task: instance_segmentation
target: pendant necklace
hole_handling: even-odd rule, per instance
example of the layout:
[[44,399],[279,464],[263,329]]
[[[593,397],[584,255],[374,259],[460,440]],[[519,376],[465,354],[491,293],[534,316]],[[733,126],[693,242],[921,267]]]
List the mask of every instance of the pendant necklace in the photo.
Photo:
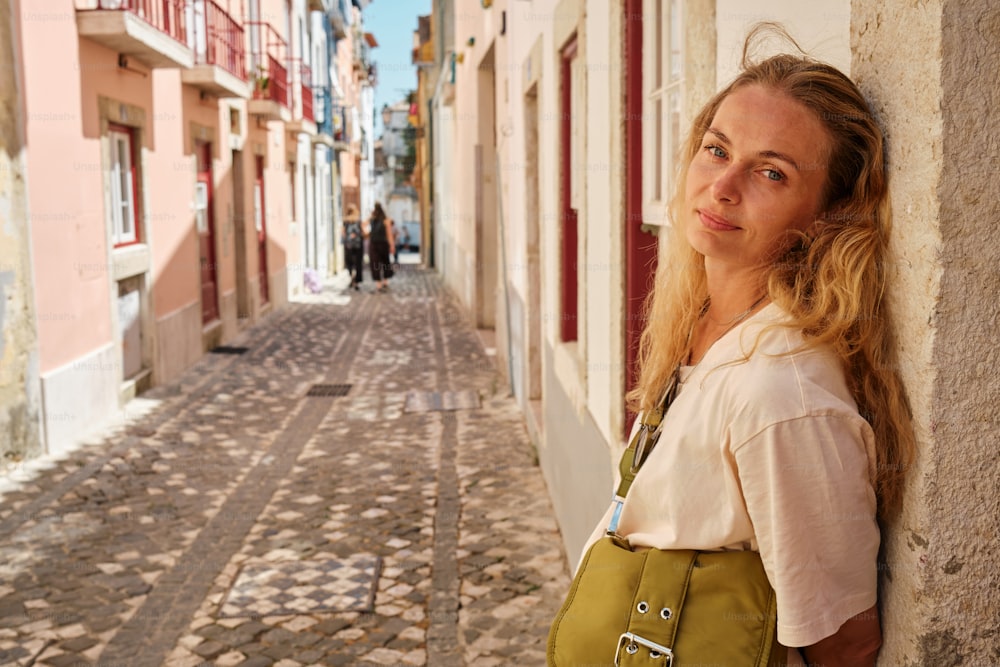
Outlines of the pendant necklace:
[[[706,347],[705,352],[696,364],[692,367],[692,371],[699,365],[710,348],[719,340],[732,330],[738,324],[747,318],[768,296],[766,291],[746,309],[724,323],[714,323],[720,325],[726,325],[725,330],[713,339],[711,343]],[[694,325],[691,326],[688,337],[688,353],[686,360],[690,366],[691,355],[692,351],[690,345],[693,335],[693,331]],[[707,298],[705,304],[702,309],[702,316],[707,316],[707,312],[710,305],[710,298]],[[679,363],[675,371],[678,383],[684,383],[680,378],[680,373],[681,363]]]

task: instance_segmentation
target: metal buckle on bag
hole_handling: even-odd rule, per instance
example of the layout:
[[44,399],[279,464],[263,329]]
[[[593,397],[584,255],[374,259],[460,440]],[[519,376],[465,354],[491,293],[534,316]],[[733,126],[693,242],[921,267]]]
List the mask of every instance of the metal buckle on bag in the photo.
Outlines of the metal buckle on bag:
[[673,654],[671,649],[658,644],[652,641],[630,632],[625,632],[620,637],[615,655],[615,663],[616,667],[620,666],[620,654],[623,647],[628,654],[633,655],[638,652],[640,646],[644,647],[650,650],[650,658],[656,660],[663,657],[665,667],[671,667],[673,658]]
[[631,466],[631,471],[634,475],[641,466],[661,435],[662,429],[662,424],[652,429],[646,424],[642,424],[639,431],[636,436],[637,440],[636,447],[633,453],[633,460]]

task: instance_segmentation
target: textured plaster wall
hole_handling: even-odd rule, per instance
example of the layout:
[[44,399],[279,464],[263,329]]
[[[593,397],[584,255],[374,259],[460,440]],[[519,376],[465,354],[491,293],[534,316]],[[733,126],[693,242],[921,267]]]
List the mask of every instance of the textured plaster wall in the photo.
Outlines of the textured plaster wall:
[[[44,13],[25,11],[22,24],[27,119],[28,171],[33,175],[30,198],[32,244],[34,248],[35,289],[41,373],[49,373],[104,348],[113,338],[108,232],[105,222],[105,209],[100,107],[100,97],[113,97],[115,103],[143,109],[151,108],[149,87],[141,76],[118,69],[116,53],[90,40],[79,38],[72,12]],[[64,48],[51,49],[54,43]]]
[[18,30],[12,19],[20,14],[17,2],[2,1],[0,12],[0,471],[7,461],[37,454],[40,449],[38,426],[39,392],[37,342],[32,285],[30,233],[25,178],[23,107],[20,64],[18,60]]
[[1000,391],[996,378],[999,354],[994,340],[1000,313],[997,298],[1000,288],[996,259],[1000,246],[997,139],[1000,135],[999,92],[994,79],[1000,68],[1000,7],[991,0],[945,1],[941,18],[942,155],[938,186],[942,276],[937,311],[938,329],[932,357],[937,376],[933,390],[930,415],[935,438],[929,452],[935,467],[930,479],[934,489],[924,498],[932,529],[927,531],[926,596],[934,600],[938,619],[918,636],[917,662],[921,664],[946,664],[958,654],[965,664],[995,664],[1000,658],[1000,633],[996,621],[996,601],[1000,586],[997,562],[1000,551],[1000,496],[1000,460],[997,449]]
[[925,2],[886,9],[879,3],[855,0],[852,5],[852,70],[888,131],[894,214],[890,298],[899,335],[900,371],[907,385],[919,441],[918,463],[910,475],[904,512],[885,534],[888,565],[883,577],[882,612],[885,637],[880,665],[996,665],[1000,643],[995,620],[995,602],[1000,582],[996,573],[1000,477],[996,447],[998,387],[994,377],[997,351],[993,340],[998,318],[996,296],[1000,281],[994,264],[998,246],[996,191],[998,118],[995,108],[1000,94],[991,82],[1000,64],[1000,20],[995,4],[987,0]]
[[624,290],[622,209],[623,161],[621,116],[623,107],[621,84],[622,72],[621,10],[613,3],[595,0],[586,4],[585,35],[587,42],[585,56],[584,124],[585,158],[576,168],[581,171],[585,206],[587,210],[585,240],[581,253],[584,284],[581,299],[586,317],[580,327],[586,331],[584,353],[588,409],[604,441],[616,443],[622,440],[623,340],[622,294]]
[[[718,34],[718,55],[717,62],[719,87],[724,86],[736,76],[747,32],[753,24],[762,21],[776,21],[783,25],[802,48],[812,56],[848,72],[850,63],[850,52],[848,46],[848,28],[850,17],[850,0],[812,0],[805,2],[798,0],[771,0],[766,3],[749,3],[744,0],[717,0],[716,7]],[[785,50],[784,45],[777,41],[775,47]]]

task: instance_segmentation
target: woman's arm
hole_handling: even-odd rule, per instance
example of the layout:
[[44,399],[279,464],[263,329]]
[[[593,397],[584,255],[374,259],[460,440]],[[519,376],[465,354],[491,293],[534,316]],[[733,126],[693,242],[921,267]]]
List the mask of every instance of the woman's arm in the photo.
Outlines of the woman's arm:
[[877,567],[879,532],[876,520],[876,497],[870,481],[871,428],[857,414],[826,414],[781,421],[757,433],[734,451],[744,498],[767,574],[778,600],[778,639],[783,645],[805,647],[811,662],[827,665],[871,665],[873,658],[853,659],[853,654],[873,656],[879,647],[878,616],[872,608],[877,602]]
[[395,241],[394,224],[392,218],[386,218],[385,222],[387,229],[387,237],[389,244],[390,254],[395,255]]
[[881,642],[880,626],[877,605],[847,620],[836,633],[812,645],[801,649],[807,664],[825,667],[873,667]]

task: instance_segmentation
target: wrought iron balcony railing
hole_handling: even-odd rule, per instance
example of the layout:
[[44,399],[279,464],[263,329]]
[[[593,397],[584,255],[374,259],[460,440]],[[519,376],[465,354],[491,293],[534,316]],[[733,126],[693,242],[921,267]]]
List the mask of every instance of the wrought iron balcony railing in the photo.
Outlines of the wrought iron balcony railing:
[[225,10],[214,0],[193,0],[194,18],[192,27],[197,64],[216,65],[245,81],[247,80],[246,40],[244,28]]
[[270,24],[263,22],[247,22],[250,44],[252,73],[251,78],[254,84],[253,99],[274,101],[287,108],[291,108],[288,93],[289,81],[287,64],[287,43]]
[[187,28],[185,18],[185,11],[188,0],[77,0],[76,7],[77,11],[105,10],[128,12],[140,18],[161,32],[170,36],[183,44],[187,44]]

